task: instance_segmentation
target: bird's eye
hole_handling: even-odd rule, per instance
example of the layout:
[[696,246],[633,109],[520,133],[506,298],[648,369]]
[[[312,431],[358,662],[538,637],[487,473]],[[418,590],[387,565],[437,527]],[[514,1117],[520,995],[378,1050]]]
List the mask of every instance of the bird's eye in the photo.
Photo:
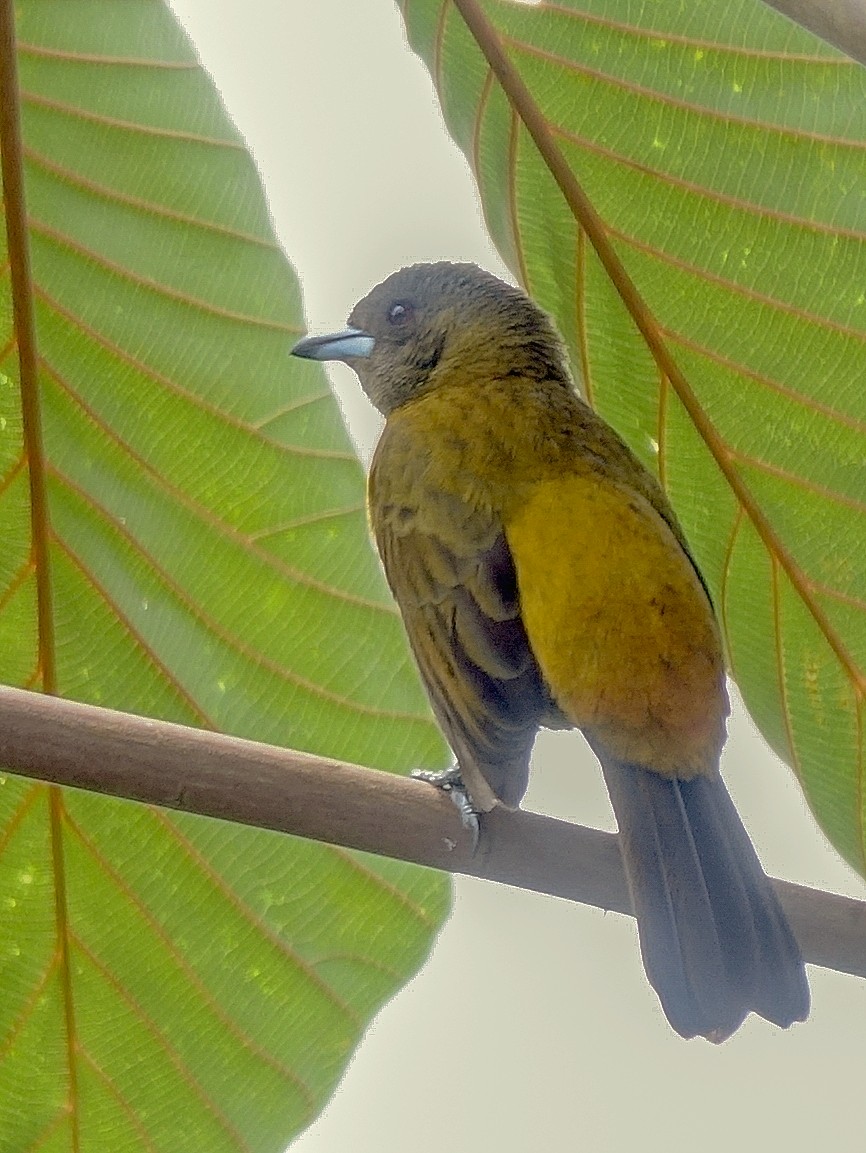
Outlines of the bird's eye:
[[389,323],[395,326],[401,326],[407,324],[411,319],[414,311],[412,305],[407,302],[396,302],[389,307],[387,316]]

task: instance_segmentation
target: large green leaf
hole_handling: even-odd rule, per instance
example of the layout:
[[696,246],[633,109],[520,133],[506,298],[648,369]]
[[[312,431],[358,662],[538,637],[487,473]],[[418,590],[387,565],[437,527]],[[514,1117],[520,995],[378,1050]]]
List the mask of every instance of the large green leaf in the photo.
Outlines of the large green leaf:
[[[366,536],[362,474],[321,371],[286,356],[301,321],[298,286],[274,238],[254,165],[168,9],[153,0],[22,0],[17,10],[43,435],[22,430],[22,393],[4,264],[0,401],[0,677],[38,689],[53,677],[63,695],[393,769],[439,761],[444,754]],[[322,1106],[373,1011],[421,964],[446,910],[449,889],[439,876],[408,866],[4,777],[0,790],[0,1148],[76,1151],[267,1151],[280,1149]],[[46,478],[31,503],[28,466],[41,460]],[[48,575],[54,599],[39,618],[37,583]],[[49,566],[38,571],[33,532],[48,540]]]
[[772,745],[795,769],[821,825],[840,852],[860,871],[866,867],[866,798],[862,728],[866,651],[866,400],[863,378],[866,325],[864,193],[866,186],[866,73],[858,66],[754,0],[709,0],[685,8],[678,0],[579,0],[534,6],[489,0],[482,7],[545,119],[546,127],[606,223],[612,244],[645,298],[688,381],[697,422],[658,369],[534,145],[451,0],[406,0],[401,4],[411,44],[431,69],[449,129],[473,166],[492,236],[516,276],[557,317],[588,397],[667,485],[720,609],[731,666],[749,708]]

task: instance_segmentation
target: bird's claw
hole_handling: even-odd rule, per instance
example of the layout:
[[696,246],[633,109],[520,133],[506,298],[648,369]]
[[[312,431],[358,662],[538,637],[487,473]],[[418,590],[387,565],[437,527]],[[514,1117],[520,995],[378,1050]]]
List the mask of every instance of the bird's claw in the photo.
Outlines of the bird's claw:
[[412,770],[411,777],[428,783],[448,794],[460,814],[461,824],[469,832],[472,839],[472,854],[476,853],[478,847],[480,832],[480,813],[475,807],[471,797],[463,782],[459,769],[456,765],[440,771]]
[[453,765],[446,769],[435,771],[416,769],[411,771],[411,777],[428,783],[447,792],[456,786],[458,788],[463,788],[462,779],[458,765]]

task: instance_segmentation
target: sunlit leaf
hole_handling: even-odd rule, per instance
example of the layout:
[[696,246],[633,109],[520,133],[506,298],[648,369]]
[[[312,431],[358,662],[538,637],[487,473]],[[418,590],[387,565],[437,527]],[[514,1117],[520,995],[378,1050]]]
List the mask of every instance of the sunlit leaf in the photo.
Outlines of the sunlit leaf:
[[409,41],[431,69],[448,126],[474,169],[491,234],[512,271],[559,322],[587,397],[665,482],[712,590],[724,628],[732,672],[766,737],[798,774],[817,817],[838,850],[861,871],[866,857],[862,728],[866,643],[866,394],[862,379],[866,338],[866,76],[863,69],[754,0],[712,0],[686,7],[678,1],[587,0],[531,5],[485,0],[484,11],[545,118],[546,127],[608,226],[610,239],[650,307],[708,425],[700,431],[658,368],[452,0],[402,0]]
[[[297,283],[274,239],[257,172],[168,8],[149,0],[24,0],[17,5],[28,201],[43,429],[25,438],[8,266],[4,264],[0,396],[0,676],[10,683],[41,689],[54,675],[59,693],[76,699],[208,727],[391,769],[441,761],[442,749],[366,534],[362,474],[321,371],[286,356],[303,323]],[[424,870],[252,831],[2,777],[0,798],[0,1149],[70,1151],[276,1151],[317,1114],[374,1011],[423,961],[449,902],[445,881]],[[47,535],[53,604],[40,632],[34,528]],[[29,464],[42,458],[47,479],[31,500]]]

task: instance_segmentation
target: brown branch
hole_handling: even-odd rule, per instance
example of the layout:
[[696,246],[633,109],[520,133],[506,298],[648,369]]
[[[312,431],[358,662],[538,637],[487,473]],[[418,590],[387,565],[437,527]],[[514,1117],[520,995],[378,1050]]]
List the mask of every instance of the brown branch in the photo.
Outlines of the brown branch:
[[[469,838],[447,796],[409,778],[222,735],[4,687],[0,689],[0,764],[29,777],[309,838],[538,891],[624,913],[632,911],[614,835],[525,812],[494,811],[483,818],[481,846],[473,858]],[[807,961],[866,978],[866,903],[784,882],[776,882]]]
[[854,60],[866,66],[866,7],[863,0],[762,0],[765,4],[779,11],[791,20],[839,49]]

